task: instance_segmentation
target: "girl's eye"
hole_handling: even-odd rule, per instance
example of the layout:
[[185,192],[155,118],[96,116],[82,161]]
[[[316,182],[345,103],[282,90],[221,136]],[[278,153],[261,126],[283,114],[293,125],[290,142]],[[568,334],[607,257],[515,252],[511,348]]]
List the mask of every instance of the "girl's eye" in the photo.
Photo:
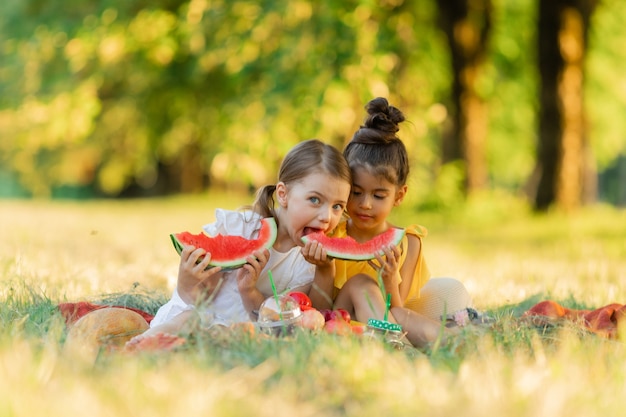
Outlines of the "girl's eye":
[[318,204],[320,203],[320,199],[317,197],[311,197],[310,196],[309,201],[314,204]]
[[374,199],[375,198],[379,200],[383,200],[387,197],[383,195],[374,195]]
[[342,204],[337,204],[333,206],[333,209],[337,211],[342,211],[343,213],[344,209],[344,205]]
[[359,191],[352,191],[352,195],[357,196],[359,196],[363,193]]

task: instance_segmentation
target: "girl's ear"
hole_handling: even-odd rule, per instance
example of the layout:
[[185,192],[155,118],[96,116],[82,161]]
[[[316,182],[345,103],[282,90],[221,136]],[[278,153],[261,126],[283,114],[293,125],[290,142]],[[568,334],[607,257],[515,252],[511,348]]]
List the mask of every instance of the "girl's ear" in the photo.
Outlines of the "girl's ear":
[[406,194],[407,190],[407,185],[405,184],[398,189],[395,195],[394,206],[399,206],[402,202]]
[[277,201],[281,207],[286,208],[287,206],[287,187],[285,183],[283,182],[279,182],[276,184],[276,188],[275,192]]

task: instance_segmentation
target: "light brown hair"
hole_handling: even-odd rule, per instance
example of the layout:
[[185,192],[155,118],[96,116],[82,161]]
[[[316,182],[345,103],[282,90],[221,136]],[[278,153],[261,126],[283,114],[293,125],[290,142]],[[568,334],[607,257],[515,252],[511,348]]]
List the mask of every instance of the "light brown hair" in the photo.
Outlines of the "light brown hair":
[[[302,179],[311,174],[318,173],[326,173],[333,177],[345,180],[349,184],[351,184],[351,171],[345,159],[339,150],[333,146],[325,143],[318,139],[311,139],[302,142],[293,147],[283,159],[278,176],[278,182],[282,182],[288,185]],[[275,206],[274,193],[276,189],[276,184],[261,187],[257,192],[253,207],[254,211],[265,217],[275,217]]]

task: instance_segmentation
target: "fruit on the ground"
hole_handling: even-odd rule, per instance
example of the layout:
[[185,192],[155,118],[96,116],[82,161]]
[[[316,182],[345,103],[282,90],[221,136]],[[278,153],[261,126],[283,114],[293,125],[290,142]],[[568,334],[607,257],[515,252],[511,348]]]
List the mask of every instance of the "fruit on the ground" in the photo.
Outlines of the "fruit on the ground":
[[312,308],[312,304],[311,300],[308,295],[302,292],[296,291],[292,291],[288,293],[288,295],[295,299],[298,303],[299,305],[301,310],[304,311]]
[[321,310],[326,322],[327,321],[336,319],[345,321],[349,323],[351,319],[350,313],[343,309],[333,309],[335,310],[323,309],[325,310]]
[[352,334],[352,327],[349,323],[344,320],[340,318],[335,318],[325,322],[324,329],[327,332],[331,334],[344,335],[348,335]]
[[331,315],[332,310],[327,309],[323,309],[319,311],[323,316],[325,320],[325,321],[329,321],[332,318]]
[[311,309],[304,310],[302,314],[301,322],[301,326],[305,328],[313,331],[317,331],[322,329],[325,325],[325,321],[324,317],[321,312],[313,308],[309,308]]
[[191,245],[205,250],[210,253],[211,259],[209,263],[210,266],[219,266],[225,268],[237,268],[247,263],[246,258],[250,256],[257,251],[270,248],[275,242],[277,235],[277,226],[274,218],[265,218],[261,220],[261,226],[257,238],[253,239],[247,239],[241,236],[227,235],[220,235],[210,236],[204,233],[194,234],[187,232],[176,233],[170,235],[173,244],[179,255],[185,245]]
[[360,323],[352,323],[351,326],[352,333],[356,335],[363,335],[366,327],[364,324]]
[[391,227],[386,231],[365,242],[361,243],[349,236],[341,238],[337,237],[330,237],[321,232],[312,233],[302,237],[303,242],[316,241],[320,243],[326,251],[328,256],[335,258],[349,260],[365,260],[374,259],[376,254],[382,255],[384,247],[392,245],[398,245],[401,241],[405,233],[404,229]]
[[108,307],[89,312],[70,326],[65,342],[64,349],[72,354],[78,355],[89,361],[94,361],[100,351],[110,352],[121,350],[127,341],[133,337],[144,332],[149,328],[149,324],[140,314],[128,309],[117,307]]
[[349,323],[350,323],[351,319],[349,312],[343,309],[336,309],[334,313],[340,315],[343,320]]

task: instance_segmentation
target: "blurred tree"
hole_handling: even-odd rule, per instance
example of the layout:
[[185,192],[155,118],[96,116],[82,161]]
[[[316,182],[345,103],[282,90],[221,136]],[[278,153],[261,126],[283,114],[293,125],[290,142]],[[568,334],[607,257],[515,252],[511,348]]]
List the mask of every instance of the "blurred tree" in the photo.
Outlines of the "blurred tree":
[[451,94],[453,122],[451,132],[443,137],[442,158],[444,164],[455,161],[462,161],[465,166],[465,190],[468,194],[486,187],[488,174],[486,149],[487,123],[487,115],[486,104],[478,91],[477,84],[486,58],[492,23],[492,7],[491,0],[437,0],[440,18],[439,22],[446,35],[451,56],[453,81]]
[[[302,139],[318,137],[341,147],[362,121],[364,104],[375,96],[384,96],[404,110],[409,121],[400,132],[412,158],[411,197],[421,207],[455,207],[463,203],[464,190],[479,184],[518,193],[533,170],[536,149],[537,78],[535,56],[537,0],[474,0],[449,2],[393,0],[371,1],[293,0],[285,3],[266,0],[9,0],[0,2],[0,181],[5,193],[27,190],[32,196],[81,195],[135,196],[197,191],[213,185],[249,189],[274,180],[276,169],[286,150]],[[600,167],[610,167],[618,153],[626,151],[622,116],[626,95],[626,76],[619,70],[624,55],[626,13],[617,0],[605,0],[592,36],[590,83],[585,84],[591,106],[594,155]],[[447,35],[437,23],[437,15],[449,17]]]
[[537,138],[536,127],[538,73],[536,69],[537,57],[534,53],[536,42],[536,20],[537,0],[520,0],[513,2],[505,0],[493,0],[492,26],[488,58],[477,84],[480,94],[488,104],[487,158],[488,157],[490,187],[521,195],[525,193],[524,187],[533,170]]
[[[56,186],[91,184],[102,194],[115,196],[199,191],[210,185],[210,181],[236,183],[249,188],[273,179],[275,168],[288,148],[318,131],[323,121],[317,117],[326,88],[342,77],[342,71],[353,58],[356,39],[346,15],[354,5],[297,1],[287,3],[247,1],[162,0],[153,2],[114,0],[97,3],[87,0],[72,0],[72,11],[63,14],[63,1],[30,0],[5,4],[1,29],[14,37],[3,44],[3,54],[10,63],[3,72],[9,80],[21,80],[16,84],[0,83],[8,92],[0,114],[0,135],[12,138],[0,146],[4,166],[17,173],[21,183],[35,195],[49,195]],[[26,29],[13,23],[27,20]]]
[[585,71],[584,67],[591,16],[597,5],[597,0],[540,0],[538,22],[538,45],[539,57],[538,62],[541,80],[539,122],[539,141],[536,172],[538,182],[534,205],[537,210],[545,210],[553,204],[566,210],[577,208],[581,203],[595,198],[595,171],[591,155],[583,99]]

